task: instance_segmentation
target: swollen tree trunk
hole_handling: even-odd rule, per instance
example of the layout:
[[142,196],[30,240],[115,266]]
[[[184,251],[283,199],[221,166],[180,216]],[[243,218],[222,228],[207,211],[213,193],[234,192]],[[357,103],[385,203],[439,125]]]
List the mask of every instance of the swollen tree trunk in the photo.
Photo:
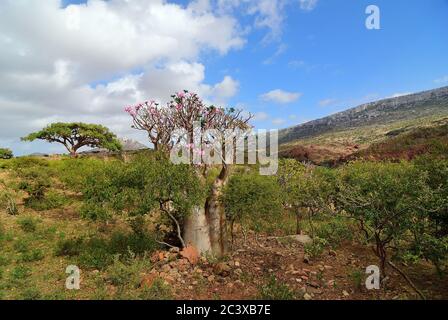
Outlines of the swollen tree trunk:
[[226,219],[224,209],[219,199],[222,193],[222,189],[227,180],[228,174],[228,168],[224,167],[219,176],[212,185],[211,193],[208,197],[203,207],[195,207],[192,212],[184,221],[184,233],[183,237],[185,241],[186,245],[193,245],[201,253],[207,252],[216,256],[223,256],[228,250],[228,240]]

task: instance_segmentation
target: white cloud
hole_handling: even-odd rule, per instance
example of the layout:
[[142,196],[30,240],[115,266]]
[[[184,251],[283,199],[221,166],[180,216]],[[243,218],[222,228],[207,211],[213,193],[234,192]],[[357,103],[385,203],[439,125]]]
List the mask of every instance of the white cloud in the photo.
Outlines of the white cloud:
[[445,76],[444,76],[440,78],[434,80],[435,83],[438,84],[443,84],[448,83],[448,75],[447,75]]
[[300,8],[303,10],[307,11],[311,11],[317,6],[318,0],[301,0],[299,1],[300,5]]
[[280,118],[277,118],[273,120],[272,123],[273,125],[278,126],[283,125],[286,121],[284,119]]
[[298,100],[302,95],[302,93],[294,92],[288,92],[283,90],[277,89],[276,89],[262,95],[259,97],[263,100],[282,104],[286,104],[294,102]]
[[274,63],[276,59],[284,53],[285,53],[288,47],[286,44],[282,43],[277,47],[277,48],[273,55],[263,61],[263,64],[268,65]]
[[232,97],[236,95],[239,89],[239,82],[235,80],[231,77],[229,76],[225,76],[222,82],[215,85],[213,89],[213,95],[218,98],[220,99],[224,99]]
[[244,14],[249,15],[254,17],[253,27],[256,28],[268,29],[269,31],[263,39],[263,42],[266,43],[279,40],[282,34],[283,25],[285,17],[284,8],[288,1],[282,0],[217,0],[217,6],[220,12],[228,13],[229,12],[237,11]]
[[293,69],[297,69],[305,67],[306,65],[305,61],[301,60],[293,60],[288,63],[288,66]]
[[397,92],[399,93],[394,93],[394,94],[389,97],[391,98],[396,98],[412,94],[412,92],[402,92],[404,93]]
[[240,33],[238,22],[229,15],[216,15],[211,12],[207,1],[198,0],[186,7],[159,0],[136,0],[132,1],[118,0],[103,1],[91,0],[85,5],[72,5],[62,9],[59,0],[41,1],[0,1],[0,12],[0,111],[2,115],[0,130],[1,142],[19,147],[18,138],[53,121],[80,121],[105,124],[121,136],[139,137],[145,142],[144,135],[130,128],[130,120],[123,110],[124,105],[143,101],[149,98],[164,101],[175,91],[186,89],[198,92],[208,101],[224,102],[238,92],[239,83],[230,76],[225,76],[221,83],[205,84],[205,66],[199,62],[201,52],[212,50],[220,54],[225,54],[230,50],[240,48],[245,42]]
[[337,99],[327,98],[329,99],[324,99],[320,101],[319,100],[319,105],[323,107],[325,107],[333,105],[337,102]]
[[269,117],[269,115],[267,113],[263,112],[258,112],[254,114],[254,120],[257,121],[264,121],[268,119]]

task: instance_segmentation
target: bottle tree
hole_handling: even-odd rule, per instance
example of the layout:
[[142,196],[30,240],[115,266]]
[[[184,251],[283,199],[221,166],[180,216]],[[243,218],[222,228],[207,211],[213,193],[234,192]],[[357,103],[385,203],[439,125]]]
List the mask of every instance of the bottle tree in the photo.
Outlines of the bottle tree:
[[[126,106],[125,110],[133,119],[133,128],[146,131],[155,149],[169,154],[175,151],[180,146],[188,150],[190,157],[189,163],[194,166],[198,175],[205,182],[211,167],[219,168],[219,173],[211,185],[210,190],[202,206],[195,206],[183,221],[182,232],[186,245],[193,245],[200,252],[209,252],[219,256],[224,254],[228,249],[227,223],[224,209],[220,200],[224,187],[228,180],[232,161],[221,155],[231,152],[225,148],[225,139],[229,137],[229,133],[233,134],[231,138],[233,142],[252,128],[249,124],[252,115],[243,115],[241,110],[211,106],[206,106],[197,94],[183,91],[172,96],[172,100],[167,105],[162,107],[153,101],[149,101],[133,106]],[[212,165],[201,160],[211,156],[215,159]],[[200,137],[198,142],[195,137]]]

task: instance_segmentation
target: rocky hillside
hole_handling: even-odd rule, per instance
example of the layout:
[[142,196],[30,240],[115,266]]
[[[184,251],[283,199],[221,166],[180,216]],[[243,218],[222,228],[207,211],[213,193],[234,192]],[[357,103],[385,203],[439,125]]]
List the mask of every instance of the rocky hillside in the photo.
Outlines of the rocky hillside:
[[317,137],[324,134],[335,133],[342,131],[357,129],[372,126],[390,124],[428,117],[441,116],[448,115],[448,87],[441,88],[399,97],[386,99],[375,102],[364,104],[352,109],[337,113],[330,116],[293,127],[281,130],[279,133],[279,140],[280,144],[289,144],[297,140],[307,139]]

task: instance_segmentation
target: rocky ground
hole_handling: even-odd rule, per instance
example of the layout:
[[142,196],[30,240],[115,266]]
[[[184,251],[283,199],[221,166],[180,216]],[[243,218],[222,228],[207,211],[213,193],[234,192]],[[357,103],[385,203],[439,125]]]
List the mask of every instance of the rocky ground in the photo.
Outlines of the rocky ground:
[[[246,242],[239,238],[233,253],[224,259],[216,260],[199,257],[193,248],[189,248],[181,252],[176,248],[155,253],[151,258],[155,266],[149,274],[142,275],[142,284],[150,285],[158,276],[174,289],[176,299],[250,299],[259,298],[260,288],[274,276],[278,283],[285,284],[294,294],[296,299],[315,300],[333,299],[346,300],[385,299],[417,299],[418,296],[401,276],[389,270],[388,278],[379,290],[367,290],[364,285],[366,277],[365,270],[368,265],[377,264],[377,260],[368,248],[348,243],[335,250],[326,250],[319,258],[311,259],[306,257],[302,243],[289,238],[285,239],[268,237],[264,238],[256,237],[253,233],[248,235]],[[436,275],[433,268],[429,265],[424,266],[422,274],[422,266],[418,267],[419,273],[414,272],[412,268],[401,265],[419,288],[423,290],[427,297],[433,299],[448,299],[448,283]]]

